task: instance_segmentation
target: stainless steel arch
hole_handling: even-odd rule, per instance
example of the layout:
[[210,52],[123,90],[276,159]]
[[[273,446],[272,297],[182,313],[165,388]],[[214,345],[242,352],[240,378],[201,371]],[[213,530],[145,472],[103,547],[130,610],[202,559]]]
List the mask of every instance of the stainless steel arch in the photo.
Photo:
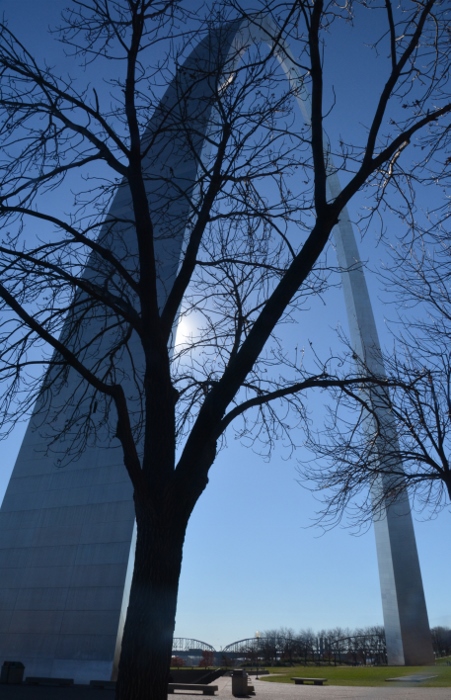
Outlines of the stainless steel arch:
[[[0,529],[5,556],[1,562],[0,583],[3,625],[0,634],[0,658],[19,657],[25,664],[29,675],[70,676],[79,681],[110,677],[114,652],[127,599],[126,571],[133,563],[133,505],[130,485],[123,469],[120,451],[112,446],[107,452],[101,442],[108,437],[99,430],[99,444],[88,446],[70,470],[55,470],[53,455],[46,455],[45,438],[38,432],[41,424],[39,404],[33,414],[1,509]],[[210,99],[227,62],[227,72],[233,71],[246,47],[254,42],[274,43],[277,28],[263,15],[217,26],[194,49],[172,81],[151,120],[144,136],[150,146],[143,167],[146,177],[146,190],[154,215],[157,257],[159,261],[159,298],[163,304],[176,276],[197,175],[197,166],[208,128]],[[397,515],[397,504],[387,509],[387,517],[375,524],[388,646],[394,663],[422,663],[431,659],[427,650],[427,619],[410,514]],[[347,271],[343,281],[352,337],[357,354],[369,363],[376,362],[378,343],[370,302],[349,218],[345,211],[335,233],[340,266]],[[136,248],[130,229],[131,202],[125,187],[119,186],[100,237],[133,272]],[[309,99],[287,46],[280,40],[273,49],[295,91],[299,107],[309,124]],[[69,400],[78,382],[69,374],[66,393],[52,398],[52,409],[57,421],[60,406]],[[100,320],[94,314],[84,321],[83,332],[87,337],[98,334]],[[188,143],[179,127],[182,119],[193,127],[195,140]],[[91,257],[84,275],[103,275],[95,256]],[[329,183],[331,197],[339,190],[338,179],[330,172]],[[124,356],[120,370],[127,382],[127,361]],[[12,570],[11,558],[20,548],[20,559]],[[139,372],[140,352],[136,343],[134,360]],[[66,446],[62,437],[58,447],[63,454]],[[139,412],[139,396],[134,395],[137,416]],[[137,391],[130,381],[127,392]],[[108,344],[109,336],[105,335],[101,341]],[[382,367],[373,365],[380,374]]]

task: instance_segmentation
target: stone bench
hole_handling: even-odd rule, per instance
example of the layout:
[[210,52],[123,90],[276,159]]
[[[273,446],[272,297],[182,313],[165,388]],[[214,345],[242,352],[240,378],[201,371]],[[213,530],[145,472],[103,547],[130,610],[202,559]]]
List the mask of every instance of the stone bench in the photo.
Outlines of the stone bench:
[[214,695],[218,689],[217,685],[202,684],[186,683],[168,683],[168,693],[172,693],[176,690],[196,690],[201,691],[205,695]]
[[303,677],[294,677],[290,679],[292,680],[297,684],[311,683],[315,685],[321,685],[329,679],[325,678]]

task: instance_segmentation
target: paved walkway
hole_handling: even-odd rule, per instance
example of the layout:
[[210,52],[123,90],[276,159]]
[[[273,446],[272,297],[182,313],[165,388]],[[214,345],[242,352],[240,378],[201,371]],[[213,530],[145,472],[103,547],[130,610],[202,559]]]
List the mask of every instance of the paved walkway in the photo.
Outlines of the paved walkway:
[[[280,683],[271,683],[253,679],[252,679],[256,692],[255,700],[451,700],[451,688],[424,688],[391,686],[375,688],[371,687],[351,687],[299,685]],[[0,685],[0,700],[114,700],[114,691],[93,689],[86,686],[77,686],[66,688]],[[218,692],[215,697],[221,700],[233,700],[230,677],[221,677],[213,683],[218,686]],[[198,692],[188,693],[176,692],[168,696],[168,700],[192,700],[197,697],[207,700],[208,696],[204,696]]]
[[382,687],[319,686],[307,685],[294,685],[283,683],[271,683],[258,680],[254,685],[256,692],[256,696],[262,700],[451,700],[451,688],[426,688],[410,687],[402,687],[389,685]]
[[[378,688],[370,687],[320,686],[277,683],[252,680],[256,693],[256,699],[267,700],[451,700],[451,688],[428,688],[408,687],[390,686]],[[224,699],[231,698],[231,678],[218,679],[218,681],[228,681],[219,691],[218,695]]]

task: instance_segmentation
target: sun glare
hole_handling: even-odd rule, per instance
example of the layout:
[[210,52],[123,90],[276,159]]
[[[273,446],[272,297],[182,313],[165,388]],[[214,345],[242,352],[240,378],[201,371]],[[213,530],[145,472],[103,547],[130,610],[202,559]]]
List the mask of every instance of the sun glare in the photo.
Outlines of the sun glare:
[[179,321],[177,328],[175,342],[175,346],[187,344],[189,340],[193,334],[193,326],[191,321],[187,317],[182,316]]

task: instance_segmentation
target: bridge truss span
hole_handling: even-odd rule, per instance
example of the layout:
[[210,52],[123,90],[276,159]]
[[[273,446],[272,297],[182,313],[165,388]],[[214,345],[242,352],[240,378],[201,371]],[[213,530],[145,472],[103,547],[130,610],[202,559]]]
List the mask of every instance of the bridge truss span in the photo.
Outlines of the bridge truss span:
[[199,652],[206,651],[216,653],[215,648],[211,645],[205,642],[195,639],[186,638],[182,637],[173,637],[173,644],[172,649],[174,655],[180,652],[201,651]]

